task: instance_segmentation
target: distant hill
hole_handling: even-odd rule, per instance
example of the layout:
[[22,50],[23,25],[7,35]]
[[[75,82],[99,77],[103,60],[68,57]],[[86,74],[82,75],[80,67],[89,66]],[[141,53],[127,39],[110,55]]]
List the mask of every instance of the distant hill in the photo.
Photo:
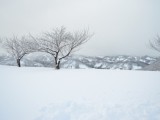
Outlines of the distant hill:
[[[61,66],[61,68],[80,69],[92,68],[99,69],[113,69],[132,70],[142,69],[147,70],[159,70],[160,67],[157,66],[160,65],[160,63],[155,61],[157,61],[157,58],[155,58],[148,56],[137,57],[135,56],[128,56],[124,55],[118,56],[102,56],[94,57],[77,55],[73,55],[73,56],[68,57],[62,61]],[[53,57],[47,54],[39,53],[37,54],[33,53],[35,54],[30,54],[24,57],[21,62],[22,66],[39,67],[54,67],[54,61]],[[3,65],[11,65],[15,66],[16,64],[15,60],[12,57],[3,55],[4,56],[0,56],[0,64]],[[159,65],[154,65],[154,64],[158,64]]]
[[160,71],[160,59],[156,59],[158,60],[153,63],[143,68],[143,70],[152,71]]

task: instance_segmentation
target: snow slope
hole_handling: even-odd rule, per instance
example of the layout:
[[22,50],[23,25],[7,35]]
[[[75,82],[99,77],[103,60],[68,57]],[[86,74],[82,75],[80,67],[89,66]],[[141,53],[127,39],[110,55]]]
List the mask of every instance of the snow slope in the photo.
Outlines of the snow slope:
[[11,66],[0,66],[0,120],[160,120],[160,72],[136,71],[119,70],[79,69],[62,69],[57,71],[51,68],[43,68],[25,67],[19,68]]

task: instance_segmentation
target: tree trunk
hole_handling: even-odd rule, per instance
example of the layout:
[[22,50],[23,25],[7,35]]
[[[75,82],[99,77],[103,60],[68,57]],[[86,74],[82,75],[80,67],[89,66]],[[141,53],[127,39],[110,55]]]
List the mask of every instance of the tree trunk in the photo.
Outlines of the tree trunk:
[[60,69],[60,62],[59,60],[57,64],[56,62],[56,68],[57,70]]
[[17,59],[17,66],[20,67],[21,67],[20,60],[21,59]]

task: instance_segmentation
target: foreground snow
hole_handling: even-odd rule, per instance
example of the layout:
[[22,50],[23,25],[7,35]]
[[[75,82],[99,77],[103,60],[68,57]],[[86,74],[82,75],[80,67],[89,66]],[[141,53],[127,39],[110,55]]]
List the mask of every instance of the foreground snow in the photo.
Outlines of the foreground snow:
[[85,69],[69,70],[70,69],[65,70],[65,69],[57,71],[50,68],[33,68],[25,67],[21,68],[5,66],[0,66],[0,120],[160,120],[160,72],[134,71],[106,70]]

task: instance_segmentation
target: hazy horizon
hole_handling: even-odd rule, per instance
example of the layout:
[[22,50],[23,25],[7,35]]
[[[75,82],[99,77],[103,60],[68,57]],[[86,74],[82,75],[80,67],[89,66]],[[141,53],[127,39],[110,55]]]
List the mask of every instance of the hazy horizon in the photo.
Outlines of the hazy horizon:
[[[160,7],[160,1],[158,0],[151,1],[151,0],[102,0],[39,0],[16,0],[12,1],[6,0],[0,0],[0,12],[1,16],[0,23],[0,37],[10,37],[14,34],[18,36],[30,33],[36,35],[44,31],[48,31],[56,27],[65,26],[69,31],[80,30],[87,28],[89,28],[90,32],[95,34],[86,44],[82,46],[80,51],[77,52],[77,54],[93,56],[100,56],[123,55],[141,56],[145,55],[156,56],[160,55],[159,53],[150,49],[148,45],[149,40],[151,40],[159,33],[160,35],[160,13],[159,15]],[[0,53],[4,52],[0,48]]]

